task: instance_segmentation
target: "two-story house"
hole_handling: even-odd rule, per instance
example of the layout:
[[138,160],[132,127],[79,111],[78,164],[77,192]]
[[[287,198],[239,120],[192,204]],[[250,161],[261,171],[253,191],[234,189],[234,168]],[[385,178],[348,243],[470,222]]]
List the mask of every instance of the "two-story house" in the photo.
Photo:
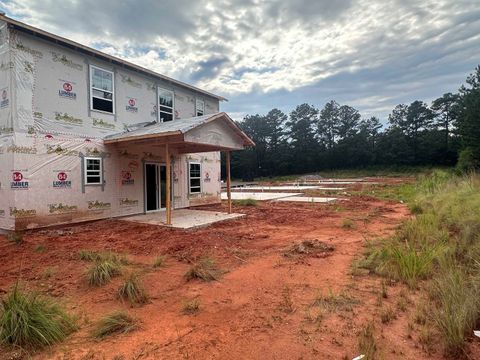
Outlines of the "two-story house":
[[254,144],[225,113],[219,111],[219,104],[224,98],[66,39],[14,20],[2,15],[0,19],[0,228],[11,230],[136,214],[167,209],[167,222],[171,220],[171,209],[220,202],[221,182],[220,175],[220,151],[239,150]]

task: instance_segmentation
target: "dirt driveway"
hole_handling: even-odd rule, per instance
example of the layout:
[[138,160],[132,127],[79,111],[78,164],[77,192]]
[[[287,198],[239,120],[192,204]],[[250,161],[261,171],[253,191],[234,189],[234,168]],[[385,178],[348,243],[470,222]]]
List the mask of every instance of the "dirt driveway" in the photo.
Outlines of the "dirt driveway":
[[[376,324],[375,338],[386,358],[420,359],[429,357],[406,333],[406,316],[399,313],[390,324],[382,324],[379,317],[378,296],[381,286],[380,279],[351,275],[351,264],[356,255],[361,255],[365,240],[392,233],[398,224],[410,214],[403,204],[364,197],[353,197],[346,201],[334,204],[303,204],[269,202],[235,209],[248,215],[244,218],[217,224],[201,229],[186,231],[114,220],[106,220],[65,228],[27,232],[21,245],[14,245],[0,238],[0,293],[8,290],[17,280],[31,288],[53,296],[65,304],[69,311],[78,315],[80,328],[63,343],[35,354],[40,359],[351,359],[358,354],[357,345],[360,331],[370,320]],[[88,264],[78,258],[78,251],[83,249],[94,250],[110,250],[127,255],[131,263],[125,268],[140,272],[151,302],[141,307],[132,307],[117,300],[115,296],[121,277],[102,287],[89,289],[84,276]],[[93,340],[90,333],[95,322],[105,314],[116,309],[124,309],[140,320],[141,328],[133,333],[108,337],[101,341]],[[192,261],[204,255],[212,257],[224,272],[219,280],[211,282],[187,281],[184,276]],[[185,302],[196,297],[200,304],[200,311],[193,315],[184,315],[181,310]],[[395,305],[401,286],[389,287],[389,296],[383,303]],[[167,255],[166,267],[152,268],[153,259],[160,254]],[[320,251],[309,251],[310,240],[322,245]],[[203,209],[225,210],[225,205],[203,207]]]

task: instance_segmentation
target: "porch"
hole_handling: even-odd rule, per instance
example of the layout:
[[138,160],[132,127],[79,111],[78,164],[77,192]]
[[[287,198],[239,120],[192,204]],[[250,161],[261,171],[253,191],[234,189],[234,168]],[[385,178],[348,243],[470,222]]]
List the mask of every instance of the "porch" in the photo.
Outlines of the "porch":
[[[142,222],[152,223],[184,228],[195,227],[195,220],[201,225],[215,222],[222,217],[220,213],[210,216],[206,214],[199,216],[178,209],[174,210],[172,184],[174,180],[172,176],[172,162],[176,156],[184,154],[193,154],[209,152],[224,152],[226,161],[227,194],[228,202],[228,215],[241,215],[232,213],[230,166],[230,152],[256,145],[237,125],[227,114],[222,112],[208,115],[159,123],[141,123],[133,126],[120,133],[104,137],[104,144],[108,147],[135,145],[158,149],[163,153],[164,163],[151,172],[158,175],[149,177],[158,179],[151,182],[152,187],[158,193],[159,184],[157,180],[161,178],[164,195],[159,197],[165,201],[161,205],[157,195],[152,198],[152,207],[145,206],[145,214],[131,217]],[[193,189],[200,192],[202,179],[200,165],[199,169],[195,169],[195,177],[191,175],[188,190],[185,185],[175,188],[192,195]],[[147,195],[150,182],[145,181],[145,193]],[[164,207],[164,212],[147,212]],[[212,182],[208,172],[205,176],[205,181]],[[173,221],[174,214],[181,217],[179,221]],[[220,196],[220,183],[216,193]],[[145,205],[150,197],[145,195]],[[149,163],[142,160],[147,167]]]
[[[181,229],[190,229],[207,226],[219,222],[240,218],[245,216],[245,214],[233,213],[228,213],[211,211],[187,209],[177,209],[172,211],[172,217],[170,227]],[[167,226],[167,215],[166,211],[161,211],[157,212],[130,216],[122,218],[120,220],[154,225],[160,225]]]

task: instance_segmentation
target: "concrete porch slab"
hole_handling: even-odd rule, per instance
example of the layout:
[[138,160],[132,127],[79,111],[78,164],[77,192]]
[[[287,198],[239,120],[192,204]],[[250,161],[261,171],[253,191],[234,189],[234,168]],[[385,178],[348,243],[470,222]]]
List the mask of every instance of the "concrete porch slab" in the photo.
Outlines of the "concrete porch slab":
[[[231,195],[232,200],[239,200],[252,199],[261,201],[265,201],[283,198],[286,197],[298,195],[302,195],[302,193],[286,193],[264,192],[232,192]],[[223,200],[227,200],[227,193],[222,191],[221,198]]]
[[302,202],[323,203],[325,203],[332,202],[338,200],[337,198],[323,197],[306,197],[296,196],[292,196],[290,197],[278,199],[275,201],[281,201]]
[[279,185],[277,186],[249,186],[241,188],[235,188],[231,191],[254,191],[256,190],[261,191],[291,191],[314,190],[324,190],[339,191],[347,189],[343,187],[326,187],[310,185]]
[[[246,216],[245,214],[234,213],[230,214],[222,212],[207,211],[203,210],[182,209],[172,210],[172,225],[168,227],[183,229],[189,229],[207,226],[217,222],[240,218]],[[125,217],[120,219],[121,220],[146,224],[166,226],[166,212],[164,211],[155,212]]]

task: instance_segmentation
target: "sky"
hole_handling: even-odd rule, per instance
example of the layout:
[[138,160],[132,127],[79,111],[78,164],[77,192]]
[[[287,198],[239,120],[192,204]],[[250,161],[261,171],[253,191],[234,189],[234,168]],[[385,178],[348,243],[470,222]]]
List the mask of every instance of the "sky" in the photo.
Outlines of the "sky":
[[176,79],[184,81],[227,98],[220,108],[238,121],[248,114],[264,114],[274,107],[288,113],[296,106],[306,102],[321,109],[329,99],[353,106],[365,117],[377,116],[384,122],[395,105],[420,100],[429,102],[447,92],[455,92],[480,62],[480,0],[270,0],[101,0],[9,0],[0,0],[0,7],[8,16],[132,62]]

